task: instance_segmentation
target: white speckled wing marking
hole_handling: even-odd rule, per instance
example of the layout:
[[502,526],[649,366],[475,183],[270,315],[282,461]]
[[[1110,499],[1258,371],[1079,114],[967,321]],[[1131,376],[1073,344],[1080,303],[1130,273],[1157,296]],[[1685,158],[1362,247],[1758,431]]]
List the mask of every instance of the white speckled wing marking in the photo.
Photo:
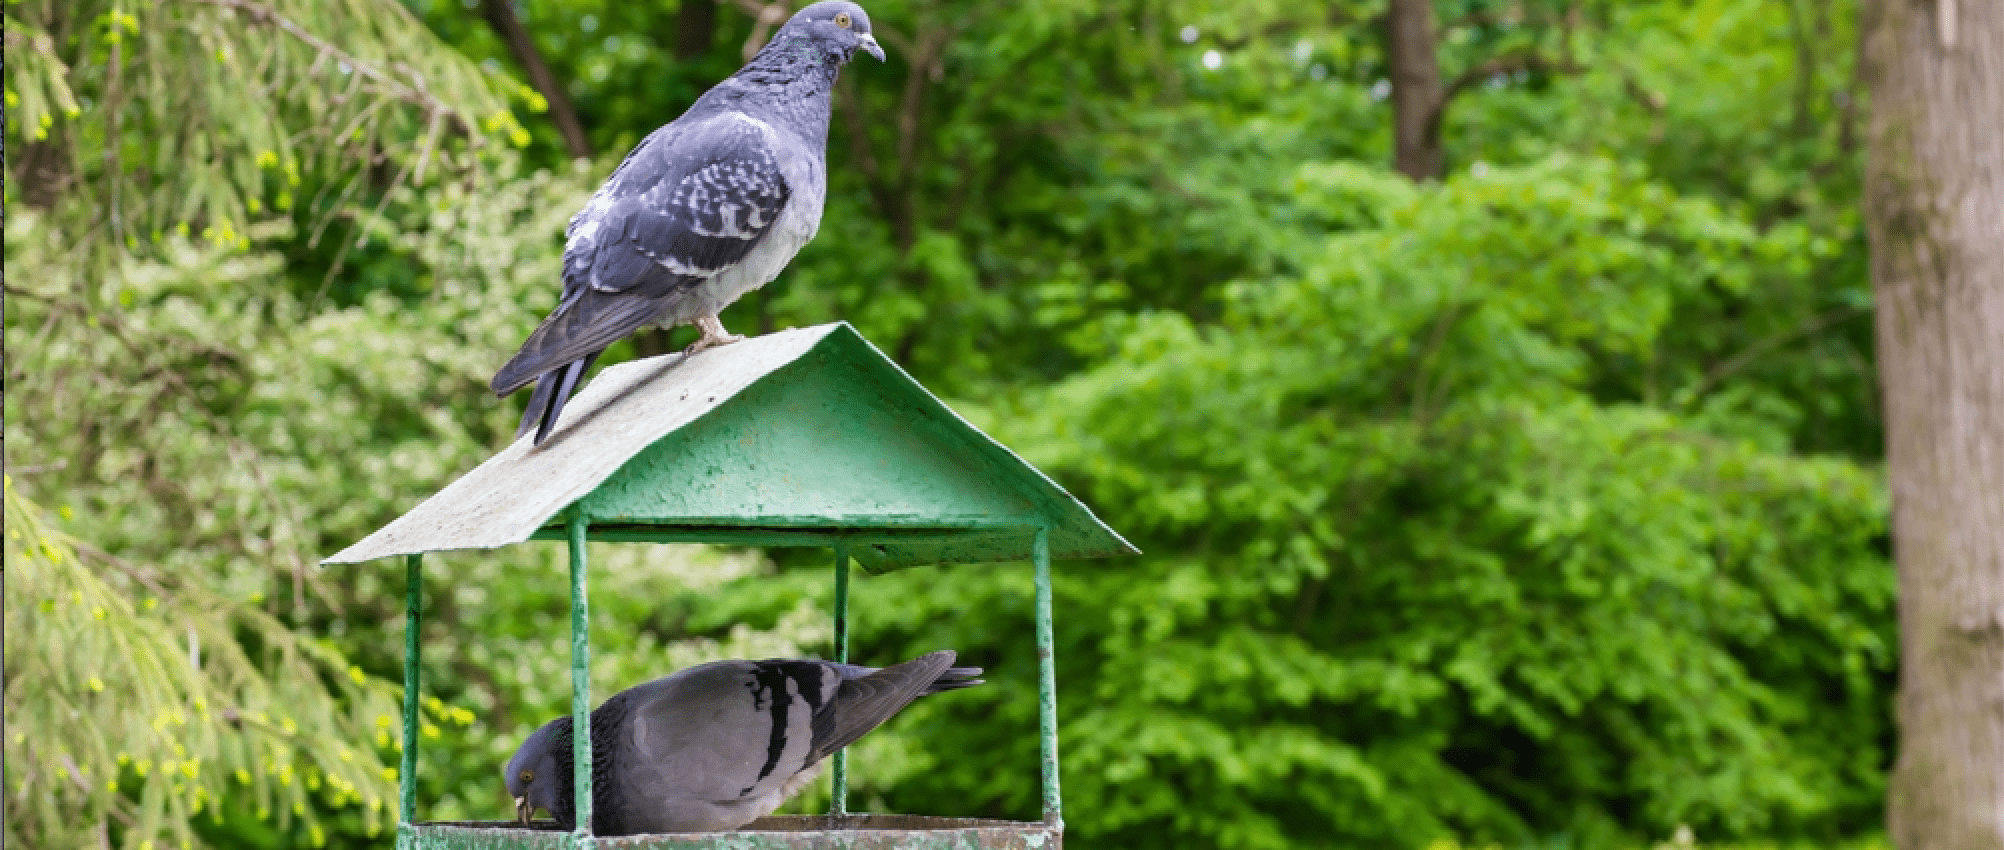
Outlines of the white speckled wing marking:
[[793,185],[776,149],[771,127],[742,113],[728,112],[685,127],[671,126],[644,141],[573,220],[568,231],[565,271],[568,292],[583,284],[602,292],[624,292],[640,287],[641,294],[664,295],[722,274],[746,260],[787,208]]
[[[687,300],[671,314],[663,316],[663,322],[685,322],[701,316],[713,316],[747,292],[771,282],[817,232],[825,200],[821,192],[791,192],[785,205],[778,210],[775,218],[758,209],[765,235],[740,262],[701,282]],[[782,156],[775,161],[777,172],[785,186],[823,186],[823,159],[817,155]],[[738,116],[739,121],[756,128],[764,140],[763,149],[770,151],[805,148],[805,142],[783,135],[772,126],[747,116]]]

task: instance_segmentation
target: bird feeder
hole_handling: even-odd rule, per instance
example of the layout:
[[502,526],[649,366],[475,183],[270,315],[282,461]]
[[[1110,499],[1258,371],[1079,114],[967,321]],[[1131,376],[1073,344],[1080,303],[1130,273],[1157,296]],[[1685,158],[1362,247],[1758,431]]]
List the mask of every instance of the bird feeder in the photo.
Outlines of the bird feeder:
[[[1139,553],[1057,484],[954,413],[844,322],[766,335],[695,355],[670,354],[608,367],[573,400],[544,446],[521,439],[375,533],[324,561],[343,564],[403,555],[408,576],[398,848],[790,848],[1056,848],[1062,836],[1056,725],[1050,566],[1052,558],[1095,558]],[[586,541],[828,547],[834,549],[834,660],[847,661],[849,579],[852,559],[873,573],[925,564],[1033,561],[1043,819],[1036,822],[849,813],[845,754],[832,757],[833,803],[828,815],[765,817],[734,833],[593,836],[590,735],[577,735],[574,751],[577,827],[570,833],[545,824],[419,822],[415,809],[423,552],[501,547],[533,540],[566,541],[570,561],[573,712],[576,728],[589,728],[590,696]]]

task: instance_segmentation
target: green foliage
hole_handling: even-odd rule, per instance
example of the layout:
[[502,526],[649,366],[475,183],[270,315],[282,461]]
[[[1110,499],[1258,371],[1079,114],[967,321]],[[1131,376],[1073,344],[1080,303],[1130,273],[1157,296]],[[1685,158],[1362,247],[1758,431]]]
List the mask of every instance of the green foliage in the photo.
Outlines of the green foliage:
[[[1127,661],[1097,668],[1097,706],[1072,717],[1074,792],[1117,803],[1108,829],[1172,818],[1181,796],[1123,794],[1117,781],[1095,790],[1099,764],[1204,783],[1216,820],[1179,829],[1204,844],[1278,846],[1307,839],[1311,825],[1330,822],[1360,842],[1413,846],[1443,833],[1517,842],[1563,833],[1590,847],[1691,822],[1707,834],[1760,832],[1877,805],[1877,778],[1856,768],[1883,762],[1884,719],[1869,672],[1889,667],[1892,577],[1881,560],[1882,500],[1874,475],[1842,461],[1789,457],[1649,406],[1596,402],[1586,390],[1596,357],[1645,351],[1668,327],[1677,290],[1705,284],[1750,236],[1728,219],[1601,165],[1563,160],[1411,194],[1340,169],[1303,181],[1314,206],[1355,210],[1403,193],[1366,226],[1331,235],[1297,276],[1241,283],[1224,321],[1205,329],[1170,313],[1138,319],[1107,363],[1010,407],[1026,452],[1064,472],[1159,558],[1139,583],[1112,570],[1073,579],[1084,600],[1086,656]],[[1166,603],[1131,596],[1144,589],[1172,588]],[[1248,726],[1274,741],[1245,752]]]
[[50,528],[39,508],[16,493],[11,476],[6,485],[7,793],[11,797],[5,831],[9,844],[42,847],[108,845],[117,834],[127,846],[187,846],[198,817],[220,822],[225,805],[235,804],[286,826],[303,817],[298,829],[318,847],[325,836],[308,802],[355,809],[370,836],[385,826],[385,802],[392,802],[394,769],[383,764],[398,697],[394,689],[348,665],[337,650],[252,607],[236,605],[150,565],[132,563]]
[[[329,405],[327,388],[357,378],[414,391],[412,360],[377,360],[370,352],[440,353],[423,335],[371,335],[366,308],[336,315],[297,295],[271,245],[297,239],[290,217],[317,228],[332,211],[371,220],[348,196],[370,185],[385,199],[446,162],[481,177],[464,148],[512,122],[480,74],[392,4],[344,3],[8,4],[8,42],[29,44],[35,58],[8,66],[7,364],[8,528],[8,834],[11,844],[145,847],[240,842],[292,847],[379,834],[391,794],[395,707],[383,665],[358,666],[326,627],[341,603],[311,567],[327,533],[352,534],[371,505],[342,495],[356,479],[324,454],[376,438],[440,454],[432,475],[481,452],[466,435],[506,427],[441,416],[401,391]],[[470,722],[470,714],[432,699],[430,732]],[[338,190],[326,203],[291,205],[292,192],[310,184]],[[59,527],[44,529],[29,498],[61,505]],[[498,315],[489,331],[519,336],[528,320]],[[446,439],[426,438],[427,422],[443,424]],[[56,102],[74,106],[62,115],[34,111]],[[377,298],[376,315],[397,313]]]
[[[321,217],[351,200],[377,169],[393,175],[392,185],[445,168],[464,170],[473,164],[468,147],[513,134],[526,143],[526,133],[479,69],[452,53],[397,5],[381,0],[208,0],[186,3],[131,3],[118,0],[54,3],[41,0],[8,4],[8,44],[27,43],[26,59],[7,68],[8,146],[30,162],[16,175],[31,184],[23,191],[46,204],[55,199],[85,218],[78,228],[93,249],[108,236],[113,250],[144,251],[176,234],[220,246],[249,248],[252,223],[301,204]],[[311,202],[297,195],[305,174],[344,176]]]

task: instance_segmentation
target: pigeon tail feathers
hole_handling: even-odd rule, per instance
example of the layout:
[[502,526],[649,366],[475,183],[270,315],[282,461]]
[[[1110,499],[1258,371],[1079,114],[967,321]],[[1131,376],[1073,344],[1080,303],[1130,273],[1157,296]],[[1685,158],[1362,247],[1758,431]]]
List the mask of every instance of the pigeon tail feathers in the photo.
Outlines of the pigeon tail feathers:
[[[985,684],[985,680],[978,678],[985,672],[983,667],[950,667],[937,676],[936,680],[920,695],[927,695]],[[880,668],[836,662],[825,662],[839,672],[843,680],[852,680],[880,672]]]
[[845,680],[826,707],[815,715],[812,724],[812,744],[807,761],[811,763],[849,745],[889,719],[932,688],[952,666],[957,654],[950,650],[940,650],[857,678]]
[[573,394],[580,379],[590,369],[601,352],[595,352],[586,358],[572,362],[562,368],[545,373],[538,379],[515,435],[517,440],[535,428],[534,445],[541,446],[552,432],[569,397]]
[[623,293],[611,294],[586,289],[574,300],[558,308],[530,335],[516,355],[500,368],[489,386],[499,396],[507,396],[539,377],[564,365],[596,354],[628,334],[652,322],[664,309],[663,301],[645,296]]

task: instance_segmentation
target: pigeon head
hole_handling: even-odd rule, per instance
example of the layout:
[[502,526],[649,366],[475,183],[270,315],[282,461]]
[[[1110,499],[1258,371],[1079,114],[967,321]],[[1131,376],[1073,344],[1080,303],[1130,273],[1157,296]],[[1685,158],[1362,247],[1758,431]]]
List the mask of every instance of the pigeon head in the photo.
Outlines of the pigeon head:
[[826,50],[846,63],[858,48],[881,61],[885,60],[885,53],[873,35],[868,14],[860,5],[846,0],[825,0],[805,7],[795,14],[774,37],[773,42],[801,39]]
[[[559,722],[568,722],[571,718],[565,717],[547,723],[529,736],[510,760],[505,770],[504,779],[510,796],[514,799],[517,822],[526,826],[536,810],[540,809],[554,813],[558,810],[557,797],[557,778],[560,767],[554,745],[555,732]],[[570,766],[567,758],[561,768],[567,770]]]

